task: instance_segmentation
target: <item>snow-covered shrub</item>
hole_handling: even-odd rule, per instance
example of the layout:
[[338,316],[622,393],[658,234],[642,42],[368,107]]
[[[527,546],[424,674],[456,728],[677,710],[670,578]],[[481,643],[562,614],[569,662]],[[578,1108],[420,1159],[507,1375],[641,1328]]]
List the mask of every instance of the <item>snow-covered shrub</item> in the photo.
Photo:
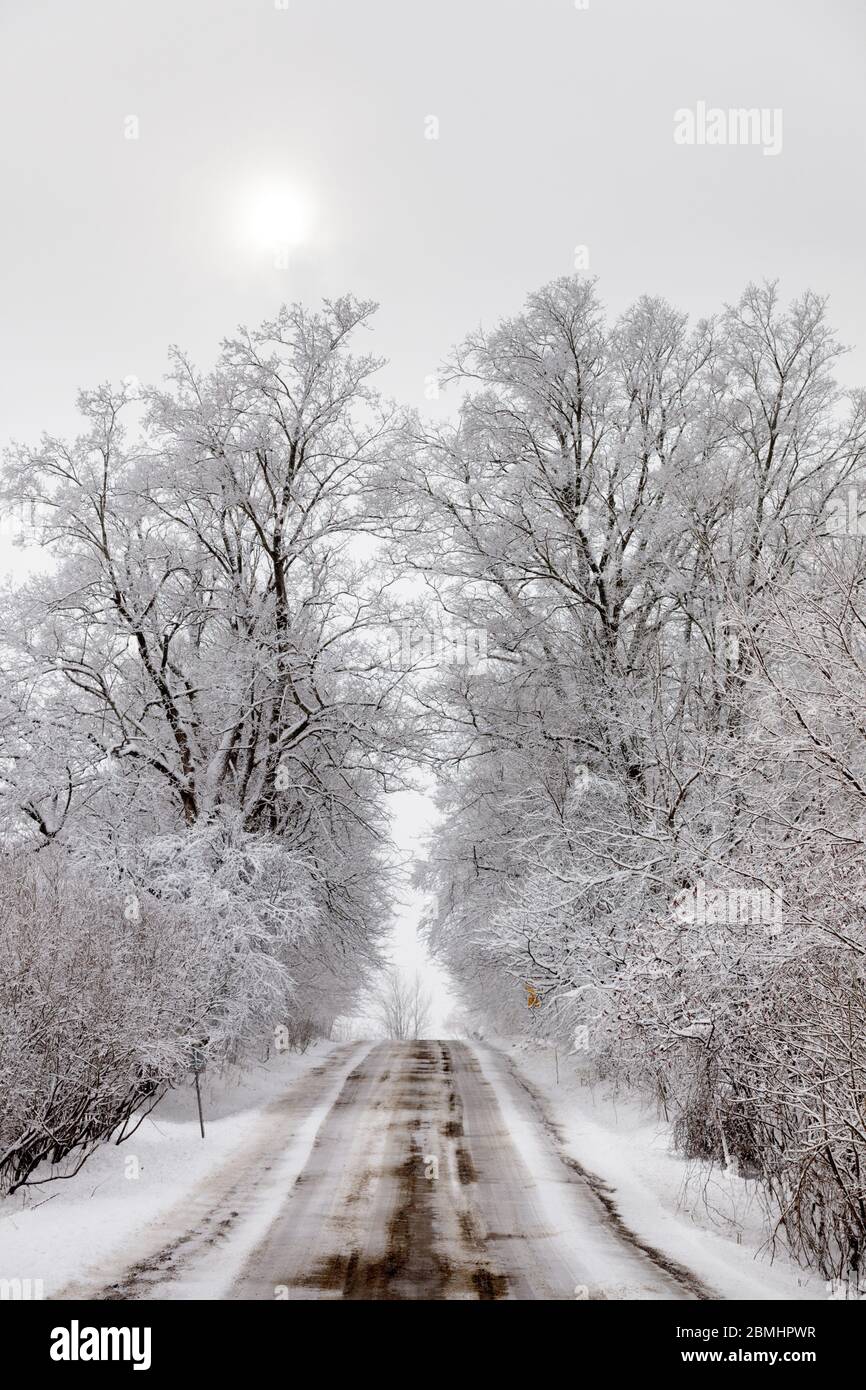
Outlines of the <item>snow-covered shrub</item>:
[[151,1104],[190,1067],[192,1047],[210,1030],[209,1012],[222,984],[199,917],[140,893],[135,898],[100,879],[93,867],[72,866],[64,856],[46,854],[2,858],[3,893],[0,899],[0,1191],[24,1183],[44,1159],[56,1164],[75,1151],[82,1161],[93,1146],[125,1123],[141,1107]]
[[22,1183],[44,1159],[56,1163],[74,1151],[80,1157],[185,1076],[197,1050],[213,1063],[237,1058],[245,1047],[271,1035],[279,1020],[292,1016],[294,984],[287,964],[293,943],[316,924],[309,877],[300,858],[269,837],[244,832],[236,816],[159,837],[124,853],[122,870],[107,845],[72,858],[58,850],[5,856],[2,865],[4,889],[0,908],[0,1182],[7,1187]]

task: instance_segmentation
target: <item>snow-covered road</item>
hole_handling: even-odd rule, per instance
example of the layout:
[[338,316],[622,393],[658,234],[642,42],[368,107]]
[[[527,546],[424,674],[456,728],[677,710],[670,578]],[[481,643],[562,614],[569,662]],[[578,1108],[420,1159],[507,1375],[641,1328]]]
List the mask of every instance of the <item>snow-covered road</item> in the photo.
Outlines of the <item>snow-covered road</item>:
[[308,1074],[288,1099],[269,1109],[267,1123],[253,1146],[238,1155],[195,1194],[186,1225],[129,1265],[101,1294],[106,1298],[367,1299],[682,1299],[714,1296],[698,1280],[634,1239],[573,1161],[565,1158],[540,1108],[501,1053],[472,1043],[424,1041],[355,1046]]

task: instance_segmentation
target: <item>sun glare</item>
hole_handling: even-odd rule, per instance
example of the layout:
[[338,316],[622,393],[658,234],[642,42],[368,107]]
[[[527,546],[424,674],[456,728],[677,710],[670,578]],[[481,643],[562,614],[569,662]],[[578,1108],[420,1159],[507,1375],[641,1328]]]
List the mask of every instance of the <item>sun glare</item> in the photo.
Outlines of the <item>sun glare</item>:
[[310,201],[301,190],[288,184],[273,183],[259,186],[250,192],[244,202],[243,223],[246,239],[256,250],[277,252],[295,248],[307,241],[311,233],[313,217]]

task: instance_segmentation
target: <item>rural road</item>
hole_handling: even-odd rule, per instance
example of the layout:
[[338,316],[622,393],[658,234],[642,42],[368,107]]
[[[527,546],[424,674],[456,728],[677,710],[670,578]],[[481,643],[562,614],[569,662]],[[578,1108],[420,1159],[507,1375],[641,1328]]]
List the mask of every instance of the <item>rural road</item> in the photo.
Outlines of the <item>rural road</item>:
[[[297,1092],[273,1108],[257,1149],[235,1159],[186,1212],[186,1226],[136,1262],[100,1294],[109,1299],[217,1297],[242,1300],[621,1299],[690,1299],[714,1296],[694,1278],[636,1241],[620,1223],[607,1191],[563,1155],[539,1104],[501,1053],[468,1042],[421,1041],[347,1046],[305,1078]],[[295,1144],[294,1168],[285,1153]]]

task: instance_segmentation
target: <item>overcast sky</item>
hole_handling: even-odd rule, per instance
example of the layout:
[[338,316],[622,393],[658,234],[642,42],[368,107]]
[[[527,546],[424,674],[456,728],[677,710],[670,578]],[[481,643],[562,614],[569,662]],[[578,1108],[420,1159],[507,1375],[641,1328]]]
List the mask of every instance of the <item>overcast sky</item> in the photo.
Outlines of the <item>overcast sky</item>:
[[[293,0],[282,10],[271,0],[1,0],[0,147],[3,195],[1,435],[70,428],[75,387],[108,377],[161,374],[168,342],[179,342],[205,362],[221,335],[271,313],[281,300],[351,291],[382,302],[377,343],[391,359],[386,388],[423,406],[425,380],[456,336],[518,306],[528,290],[573,268],[575,245],[584,245],[613,311],[641,292],[660,292],[696,314],[711,311],[753,277],[779,276],[787,293],[809,286],[828,295],[844,341],[862,344],[850,380],[866,380],[866,288],[862,271],[866,8],[857,0],[590,0],[586,11],[565,0]],[[783,108],[784,144],[778,158],[753,147],[681,147],[672,141],[673,111],[703,101],[716,106]],[[267,188],[297,190],[309,212],[305,238],[280,270],[270,249],[243,235],[243,223]],[[429,115],[439,119],[439,139],[424,138]],[[139,139],[125,139],[129,115],[139,122]]]
[[[178,342],[206,364],[223,334],[272,314],[281,301],[352,292],[381,302],[375,346],[391,358],[382,385],[403,400],[425,406],[425,380],[465,330],[518,308],[528,290],[574,269],[576,246],[584,247],[612,312],[643,292],[661,293],[696,315],[715,311],[751,278],[779,277],[786,295],[810,287],[831,297],[831,315],[844,341],[859,346],[843,370],[850,384],[866,384],[866,286],[863,275],[865,6],[858,0],[590,0],[585,10],[568,0],[334,0],[222,0],[0,0],[0,161],[2,165],[0,438],[72,430],[76,387],[130,374],[149,380],[163,373],[167,344]],[[784,142],[776,157],[755,146],[680,146],[673,139],[675,110],[708,106],[782,108]],[[290,254],[272,244],[285,223]]]

